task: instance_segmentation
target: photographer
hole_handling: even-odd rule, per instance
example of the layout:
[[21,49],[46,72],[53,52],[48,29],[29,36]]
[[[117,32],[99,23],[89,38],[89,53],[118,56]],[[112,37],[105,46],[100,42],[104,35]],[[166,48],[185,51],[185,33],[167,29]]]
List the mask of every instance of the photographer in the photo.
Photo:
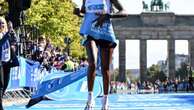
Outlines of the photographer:
[[15,56],[15,51],[16,49],[14,45],[15,40],[13,39],[15,38],[14,31],[13,31],[11,22],[9,22],[9,27],[8,25],[5,19],[6,18],[0,17],[0,110],[3,110],[2,101],[3,95],[8,85],[9,80],[10,76],[10,71],[11,67],[19,66],[19,62],[16,55]]

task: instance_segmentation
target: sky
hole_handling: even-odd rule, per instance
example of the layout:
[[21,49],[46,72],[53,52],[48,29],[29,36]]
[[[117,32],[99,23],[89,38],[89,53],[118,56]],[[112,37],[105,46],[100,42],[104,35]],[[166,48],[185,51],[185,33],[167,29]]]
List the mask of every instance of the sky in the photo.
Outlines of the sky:
[[[152,65],[152,64],[156,64],[159,60],[165,60],[167,56],[167,41],[165,40],[151,40],[147,41],[147,65],[148,67]],[[126,43],[126,67],[128,69],[138,69],[139,67],[139,41],[137,40],[127,40]],[[173,12],[178,15],[185,15],[190,14],[194,15],[194,0],[163,0],[164,3],[168,3],[168,1],[170,5],[169,12]],[[128,12],[130,14],[140,14],[142,11],[142,0],[120,0],[124,7]],[[188,42],[185,40],[176,40],[175,43],[175,53],[178,54],[188,54]],[[114,68],[118,68],[118,46],[117,46],[114,52],[113,59],[114,57],[113,62]],[[74,2],[80,6],[81,6],[81,1],[83,0],[73,0]],[[143,0],[148,4],[149,4],[151,0]]]

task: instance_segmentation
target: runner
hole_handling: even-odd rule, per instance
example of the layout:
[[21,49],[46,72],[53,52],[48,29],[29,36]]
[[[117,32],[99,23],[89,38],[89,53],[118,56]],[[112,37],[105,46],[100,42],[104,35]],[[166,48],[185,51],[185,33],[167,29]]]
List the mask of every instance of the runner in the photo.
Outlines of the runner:
[[[87,53],[89,66],[88,69],[88,77],[87,75],[88,81],[88,100],[86,105],[85,110],[92,110],[95,104],[93,96],[93,89],[95,77],[96,76],[95,72],[97,65],[97,57],[100,57],[101,61],[101,70],[103,78],[103,85],[104,95],[102,101],[102,110],[107,110],[109,109],[108,100],[108,96],[110,80],[110,75],[109,66],[112,62],[112,57],[113,51],[117,44],[116,43],[116,37],[115,37],[110,17],[123,17],[128,15],[124,12],[126,12],[118,1],[119,0],[83,0],[83,2],[81,10],[77,9],[75,9],[74,13],[80,17],[83,12],[84,16],[83,22],[81,26],[80,33],[85,39],[84,43],[82,44],[86,47]],[[119,11],[115,14],[111,15],[112,8],[112,3]],[[100,54],[97,53],[99,52]]]

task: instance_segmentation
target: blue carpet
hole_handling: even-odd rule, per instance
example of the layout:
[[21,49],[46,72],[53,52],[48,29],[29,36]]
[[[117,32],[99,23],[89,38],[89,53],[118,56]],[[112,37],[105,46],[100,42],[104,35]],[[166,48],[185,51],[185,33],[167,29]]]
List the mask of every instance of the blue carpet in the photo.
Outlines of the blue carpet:
[[[169,93],[167,94],[113,94],[109,96],[110,108],[112,110],[194,110],[194,93]],[[14,106],[6,107],[6,109],[4,110],[84,110],[84,108],[86,100],[73,100],[67,99],[69,100],[51,101],[44,101],[36,105],[29,109],[25,109],[25,106]],[[100,110],[101,106],[101,98],[96,98],[96,108],[95,106],[94,110]]]

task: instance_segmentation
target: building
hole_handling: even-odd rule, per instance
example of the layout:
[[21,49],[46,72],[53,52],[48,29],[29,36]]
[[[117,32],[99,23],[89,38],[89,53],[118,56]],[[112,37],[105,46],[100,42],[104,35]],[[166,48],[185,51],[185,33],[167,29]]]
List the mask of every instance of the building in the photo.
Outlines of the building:
[[[177,71],[180,67],[181,69],[181,64],[184,63],[189,64],[189,56],[188,55],[180,54],[176,54],[175,57],[175,68]],[[168,61],[167,63],[168,59],[168,57],[165,61],[163,60],[158,61],[157,64],[158,66],[159,64],[160,70],[161,71],[163,71],[168,77]]]

